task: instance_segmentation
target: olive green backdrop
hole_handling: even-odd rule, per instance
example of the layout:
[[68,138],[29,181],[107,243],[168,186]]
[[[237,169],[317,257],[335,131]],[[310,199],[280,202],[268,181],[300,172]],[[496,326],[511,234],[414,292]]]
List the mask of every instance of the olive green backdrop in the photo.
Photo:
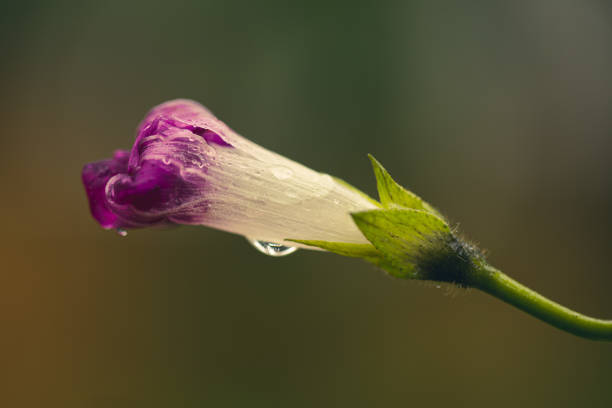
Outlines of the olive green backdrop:
[[363,262],[308,250],[278,260],[256,252],[243,238],[202,227],[132,231],[126,239],[102,229],[91,219],[80,180],[81,165],[131,146],[136,125],[150,107],[168,99],[186,97],[200,101],[240,133],[266,147],[312,167],[343,178],[372,194],[376,190],[366,154],[373,153],[398,180],[438,207],[471,238],[488,250],[491,262],[520,281],[577,310],[600,317],[612,318],[612,8],[608,1],[453,2],[219,1],[162,2],[3,1],[0,17],[0,169],[2,233],[0,240],[0,405],[7,407],[340,407],[442,406],[607,407],[612,406],[612,344],[586,341],[558,331],[484,294],[392,279]]

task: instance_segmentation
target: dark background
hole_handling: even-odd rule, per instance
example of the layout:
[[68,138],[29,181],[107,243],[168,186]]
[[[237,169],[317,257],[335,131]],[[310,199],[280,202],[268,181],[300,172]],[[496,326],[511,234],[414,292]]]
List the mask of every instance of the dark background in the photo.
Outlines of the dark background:
[[81,165],[131,146],[135,127],[149,108],[168,99],[187,97],[202,102],[237,131],[264,146],[318,170],[334,174],[373,194],[374,181],[365,153],[373,153],[400,182],[436,205],[487,251],[491,262],[518,280],[564,304],[595,316],[612,318],[612,244],[610,239],[612,198],[612,9],[608,1],[452,2],[222,1],[163,2],[3,2],[0,17],[0,166],[2,230],[0,241],[0,405],[10,407],[314,407],[461,406],[608,407],[612,405],[612,345],[584,340],[556,330],[484,294],[392,279],[361,261],[306,250],[278,260],[258,253],[241,237],[201,227],[132,231],[126,239],[100,229],[90,216],[80,178]]

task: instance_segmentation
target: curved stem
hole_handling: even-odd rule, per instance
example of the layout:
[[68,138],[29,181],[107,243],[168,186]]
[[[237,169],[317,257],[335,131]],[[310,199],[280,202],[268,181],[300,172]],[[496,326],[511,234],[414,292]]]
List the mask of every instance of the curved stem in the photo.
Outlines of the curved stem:
[[560,329],[579,336],[595,340],[612,341],[612,320],[603,320],[590,317],[580,314],[546,298],[538,293],[524,286],[493,267],[483,262],[477,265],[476,271],[470,278],[470,285],[490,294]]

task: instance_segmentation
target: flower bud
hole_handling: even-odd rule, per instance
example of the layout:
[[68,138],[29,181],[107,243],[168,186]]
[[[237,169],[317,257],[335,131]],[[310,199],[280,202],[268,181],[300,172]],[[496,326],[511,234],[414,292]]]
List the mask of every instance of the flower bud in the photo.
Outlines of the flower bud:
[[84,165],[82,176],[92,214],[102,227],[120,229],[145,227],[163,224],[204,225],[238,234],[254,239],[296,246],[295,242],[285,242],[287,238],[364,244],[369,243],[350,218],[350,212],[369,210],[377,208],[376,202],[345,183],[311,169],[261,147],[237,134],[200,104],[187,100],[173,100],[153,108],[138,127],[136,139],[130,152],[117,150],[112,158]]

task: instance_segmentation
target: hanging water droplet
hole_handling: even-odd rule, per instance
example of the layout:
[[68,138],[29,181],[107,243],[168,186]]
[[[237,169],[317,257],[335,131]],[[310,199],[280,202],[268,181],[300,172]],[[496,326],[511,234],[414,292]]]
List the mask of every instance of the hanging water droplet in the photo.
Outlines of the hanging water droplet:
[[122,228],[117,228],[116,231],[118,235],[122,237],[126,237],[128,234],[127,230],[126,230]]
[[276,257],[285,256],[290,254],[294,252],[299,248],[296,247],[286,246],[282,244],[275,243],[266,241],[251,239],[247,238],[250,243],[259,251],[267,255]]

